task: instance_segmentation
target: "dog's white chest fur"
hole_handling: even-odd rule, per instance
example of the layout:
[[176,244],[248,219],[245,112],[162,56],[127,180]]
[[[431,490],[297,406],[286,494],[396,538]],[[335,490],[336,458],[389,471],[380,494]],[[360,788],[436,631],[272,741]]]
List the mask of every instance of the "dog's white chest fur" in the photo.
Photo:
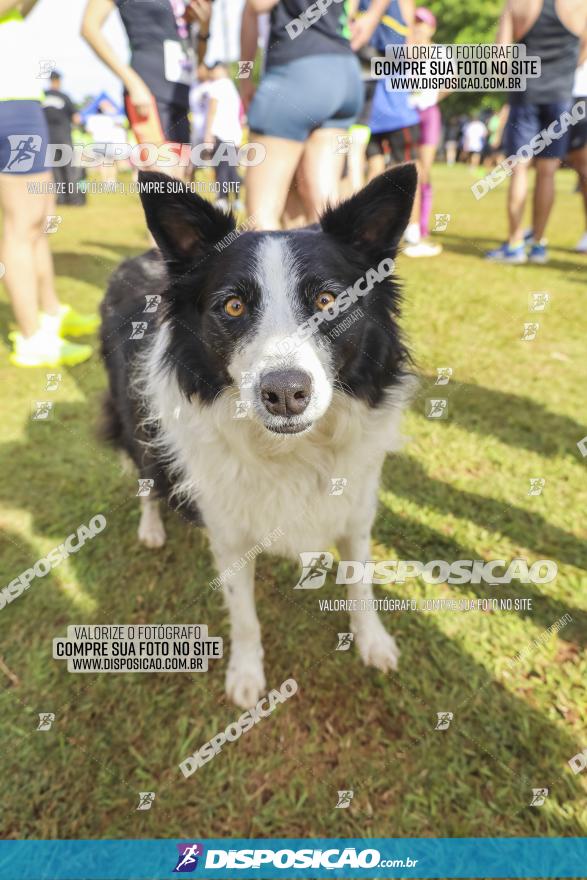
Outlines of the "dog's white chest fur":
[[150,403],[157,412],[165,456],[172,464],[180,495],[196,502],[212,535],[221,533],[225,542],[233,532],[235,542],[253,545],[279,528],[283,534],[271,539],[270,552],[296,556],[300,551],[328,548],[366,513],[365,505],[373,505],[381,465],[386,451],[397,449],[400,444],[399,423],[407,389],[399,388],[384,407],[373,409],[342,394],[336,395],[326,415],[306,434],[293,437],[270,434],[254,420],[235,418],[235,394],[227,392],[210,405],[185,401],[169,374]]

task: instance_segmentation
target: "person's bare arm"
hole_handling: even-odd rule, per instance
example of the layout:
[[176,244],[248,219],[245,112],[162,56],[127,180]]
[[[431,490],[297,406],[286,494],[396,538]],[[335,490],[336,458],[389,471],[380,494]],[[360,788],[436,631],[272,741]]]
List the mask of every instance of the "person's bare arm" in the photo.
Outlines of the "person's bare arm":
[[0,0],[0,15],[4,15],[10,12],[15,11],[19,12],[24,16],[28,15],[28,14],[36,4],[38,0]]
[[587,26],[582,35],[580,44],[579,53],[578,65],[583,64],[587,59]]
[[[240,57],[242,61],[254,62],[257,53],[259,32],[258,25],[258,16],[251,5],[250,0],[246,1],[241,22],[241,29],[240,40],[241,42]],[[251,76],[241,78],[238,82],[240,95],[246,112],[248,109],[253,96],[255,87]]]
[[197,60],[198,64],[203,63],[207,49],[207,44],[210,32],[210,23],[212,12],[212,4],[211,0],[189,0],[186,6],[185,13],[186,21],[190,24],[197,22],[199,26],[197,36]]
[[[354,52],[368,44],[383,15],[384,15],[389,5],[389,0],[371,0],[370,4],[367,10],[351,24],[351,47]],[[407,0],[413,4],[413,0]]]
[[408,28],[408,32],[406,40],[408,44],[413,43],[413,31],[415,19],[415,4],[414,0],[399,0],[400,10]]
[[6,14],[12,11],[18,11],[24,14],[22,7],[23,6],[22,2],[17,2],[17,0],[0,0],[0,15]]
[[505,126],[509,117],[510,108],[508,103],[502,106],[499,112],[498,119],[498,125],[496,133],[496,143],[499,144],[501,143]]
[[258,13],[253,9],[252,0],[247,0],[244,8],[241,22],[240,43],[240,59],[244,61],[254,61],[256,56],[258,43]]
[[22,0],[20,6],[20,10],[23,16],[27,16],[32,10],[35,6],[38,0]]
[[115,7],[114,0],[88,0],[82,21],[81,32],[82,36],[97,55],[116,76],[120,78],[130,96],[130,100],[139,114],[144,116],[148,114],[152,100],[150,91],[139,75],[127,64],[121,61],[103,34],[102,30],[104,23]]
[[204,143],[209,144],[213,144],[212,127],[217,111],[218,105],[218,101],[216,98],[210,97],[208,103],[208,107],[204,132]]
[[495,41],[497,45],[505,45],[514,43],[514,23],[510,0],[506,0],[505,5],[499,20],[497,33]]

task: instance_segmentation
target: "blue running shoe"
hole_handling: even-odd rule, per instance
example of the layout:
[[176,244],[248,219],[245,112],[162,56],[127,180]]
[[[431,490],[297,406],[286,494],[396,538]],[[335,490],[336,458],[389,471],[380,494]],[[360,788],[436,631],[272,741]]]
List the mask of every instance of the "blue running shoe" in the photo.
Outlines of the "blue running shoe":
[[547,249],[545,244],[535,242],[531,246],[528,258],[531,263],[544,264],[548,262],[549,258]]
[[534,243],[534,238],[533,229],[530,228],[525,231],[523,238],[524,238],[524,242],[528,245],[530,245]]
[[514,264],[524,264],[527,260],[524,244],[517,245],[512,247],[506,242],[498,248],[486,252],[485,259],[496,262]]

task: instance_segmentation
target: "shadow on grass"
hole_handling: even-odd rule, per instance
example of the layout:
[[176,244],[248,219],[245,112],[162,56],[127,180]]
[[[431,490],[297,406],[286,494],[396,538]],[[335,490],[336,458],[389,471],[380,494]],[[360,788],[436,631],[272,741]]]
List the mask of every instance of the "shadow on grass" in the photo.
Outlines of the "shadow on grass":
[[[7,302],[0,301],[0,334],[4,339],[8,339],[8,335],[16,326],[14,316],[10,306]],[[12,348],[12,346],[9,342],[9,347]]]
[[[386,628],[395,634],[402,651],[397,675],[385,676],[357,665],[358,659],[338,676],[334,703],[325,705],[326,675],[316,674],[309,696],[341,741],[352,737],[354,756],[363,766],[351,761],[352,775],[335,777],[360,793],[365,782],[360,771],[368,772],[370,802],[375,808],[378,794],[383,798],[391,789],[422,816],[419,828],[417,815],[411,829],[395,828],[401,834],[463,836],[463,810],[472,809],[475,816],[465,835],[488,835],[481,813],[474,805],[493,803],[486,813],[502,809],[506,825],[499,834],[545,833],[550,823],[529,806],[533,789],[541,778],[562,807],[572,798],[578,807],[582,797],[581,782],[574,778],[566,763],[579,744],[538,710],[515,695],[530,692],[533,682],[514,671],[506,689],[486,668],[440,630],[431,614],[408,613],[394,614],[391,622],[383,612]],[[435,730],[438,712],[454,712],[454,728],[444,734]],[[369,814],[353,818],[361,828],[365,821],[374,835],[383,829],[377,818]],[[584,833],[579,819],[568,826],[560,818],[556,825],[561,834]],[[327,621],[339,632],[346,630],[347,616],[330,614]],[[340,589],[330,582],[319,598],[341,598]],[[357,724],[357,703],[365,697],[365,718]],[[406,596],[385,591],[385,595],[400,599]],[[379,754],[377,746],[384,741],[384,755]],[[491,653],[489,643],[480,651]],[[430,817],[437,823],[430,828]]]
[[[147,245],[143,248],[126,248],[108,245],[106,249],[120,254],[120,259],[113,258],[100,254],[84,252],[58,252],[54,254],[54,264],[56,276],[61,277],[68,277],[94,285],[105,291],[109,278],[123,259],[135,256],[149,249]],[[83,243],[89,246],[90,243]]]
[[[148,244],[144,248],[135,249],[129,248],[111,248],[121,253],[121,260],[113,259],[100,255],[87,253],[59,252],[53,254],[55,273],[59,278],[69,278],[95,286],[100,292],[100,298],[105,292],[110,278],[115,269],[119,266],[122,259],[135,256],[148,250]],[[12,310],[6,302],[0,302],[0,335],[6,337],[15,322]],[[65,302],[69,302],[67,295],[64,296]]]
[[[446,252],[467,256],[474,256],[485,261],[485,252],[500,246],[504,239],[499,240],[482,236],[474,239],[450,233],[444,233],[436,239]],[[587,266],[579,253],[575,261],[561,259],[552,254],[560,249],[554,247],[551,251],[549,261],[545,264],[534,264],[529,262],[525,264],[515,264],[514,268],[538,268],[542,271],[557,270],[563,272],[568,272],[579,269],[587,270]],[[503,265],[504,272],[512,267]],[[477,244],[472,244],[473,239]]]
[[539,557],[546,558],[554,557],[568,564],[587,569],[587,545],[583,540],[549,523],[540,515],[494,499],[453,487],[449,483],[430,478],[420,463],[407,455],[387,460],[383,473],[383,487],[410,500],[463,519],[467,519],[490,531],[496,530],[510,538],[514,542],[533,550]]
[[[135,247],[129,247],[113,242],[84,241],[80,242],[80,247],[105,249],[119,255],[119,262],[125,259],[137,256],[151,249],[153,245],[147,240],[147,228],[145,224],[145,242]],[[117,266],[119,263],[115,263]]]
[[[532,543],[523,529],[537,529],[537,523],[547,531],[552,528],[540,518],[517,508],[506,508],[507,521],[503,518],[501,505],[477,495],[456,490],[448,484],[429,478],[420,464],[402,455],[396,459],[388,459],[384,467],[382,487],[393,493],[410,501],[467,519],[486,529],[504,534],[524,534],[524,540],[514,538],[517,542],[527,546]],[[373,536],[379,543],[393,546],[399,558],[426,562],[438,559],[450,562],[459,559],[480,559],[480,553],[410,518],[395,514],[387,504],[388,515],[377,518]],[[568,612],[573,620],[558,634],[561,639],[576,642],[583,646],[587,645],[587,612],[547,595],[552,584],[536,585],[514,581],[508,585],[466,584],[451,584],[451,589],[467,593],[471,592],[482,599],[490,593],[504,599],[510,598],[532,599],[532,608],[510,612],[547,628]],[[561,552],[554,538],[550,553],[543,549],[535,548],[535,552],[540,558],[561,559]],[[579,566],[575,552],[585,553],[584,545],[577,539],[572,539],[570,558],[567,562]],[[561,532],[567,539],[572,537]]]
[[[74,836],[126,836],[136,834],[136,812],[127,806],[128,790],[157,790],[161,810],[141,819],[144,835],[183,836],[196,820],[202,836],[280,835],[297,837],[319,832],[344,836],[402,834],[481,835],[504,819],[501,834],[586,833],[578,817],[582,789],[565,762],[582,748],[570,734],[512,691],[526,694],[529,682],[510,680],[510,691],[425,615],[397,614],[386,625],[398,633],[403,652],[398,675],[386,676],[363,667],[355,652],[335,652],[337,633],[348,629],[347,615],[326,613],[318,609],[318,598],[341,598],[340,588],[329,582],[319,595],[294,593],[296,566],[267,559],[259,560],[259,612],[263,627],[269,688],[292,676],[301,684],[295,707],[281,710],[232,751],[226,750],[198,774],[198,786],[178,775],[177,763],[185,756],[176,721],[196,732],[194,747],[205,742],[241,712],[219,700],[226,658],[207,676],[98,676],[79,682],[50,657],[51,638],[63,634],[68,623],[203,622],[226,635],[220,596],[208,587],[213,570],[203,534],[165,515],[170,541],[160,553],[149,552],[136,543],[138,508],[134,479],[122,476],[114,455],[94,439],[94,404],[57,403],[54,421],[30,423],[26,442],[0,447],[0,465],[6,475],[0,491],[9,506],[29,511],[33,531],[56,544],[99,511],[107,514],[108,528],[68,560],[82,597],[95,603],[95,611],[82,613],[59,568],[2,611],[4,657],[23,683],[29,704],[45,706],[49,696],[58,707],[65,739],[60,750],[50,751],[38,737],[27,754],[25,740],[13,739],[8,759],[10,776],[25,765],[33,781],[42,768],[44,798],[53,793],[51,816],[59,814],[61,834],[67,837],[75,812]],[[427,478],[422,466],[401,458],[387,464],[384,478],[397,493],[453,510],[463,495],[466,512],[474,513],[483,500]],[[397,521],[385,510],[378,518],[374,537],[401,547],[408,558],[427,541],[450,558],[465,558],[473,552],[419,524],[409,523],[404,537],[397,534]],[[10,795],[11,815],[19,836],[44,836],[43,810],[31,812],[30,790],[22,782]],[[357,789],[357,811],[332,809],[336,789]],[[533,787],[549,787],[553,811],[529,808]],[[35,561],[20,557],[10,556],[6,581]],[[437,711],[452,711],[455,717],[448,732],[436,732]],[[482,521],[488,524],[493,508],[482,510]],[[120,789],[122,806],[109,806]],[[492,645],[480,646],[488,663]],[[576,814],[568,820],[570,806],[577,804]]]
[[449,400],[449,419],[464,429],[484,436],[493,435],[506,444],[529,450],[549,457],[571,454],[574,459],[578,456],[577,442],[587,435],[587,423],[582,425],[570,417],[549,411],[541,404],[529,398],[470,383],[451,383],[447,386],[434,386],[435,377],[426,376],[418,395],[418,407],[420,412],[424,412],[423,398],[432,396],[445,397]]

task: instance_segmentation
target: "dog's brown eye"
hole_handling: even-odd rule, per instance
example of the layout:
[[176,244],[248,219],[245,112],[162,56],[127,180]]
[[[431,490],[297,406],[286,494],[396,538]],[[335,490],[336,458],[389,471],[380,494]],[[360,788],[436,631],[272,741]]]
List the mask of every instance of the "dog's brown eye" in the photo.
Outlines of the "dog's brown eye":
[[224,309],[227,314],[231,317],[239,317],[243,314],[245,310],[245,306],[243,301],[238,297],[231,297],[224,305]]
[[321,291],[317,296],[315,300],[315,304],[318,309],[324,310],[334,302],[336,298],[331,292]]

